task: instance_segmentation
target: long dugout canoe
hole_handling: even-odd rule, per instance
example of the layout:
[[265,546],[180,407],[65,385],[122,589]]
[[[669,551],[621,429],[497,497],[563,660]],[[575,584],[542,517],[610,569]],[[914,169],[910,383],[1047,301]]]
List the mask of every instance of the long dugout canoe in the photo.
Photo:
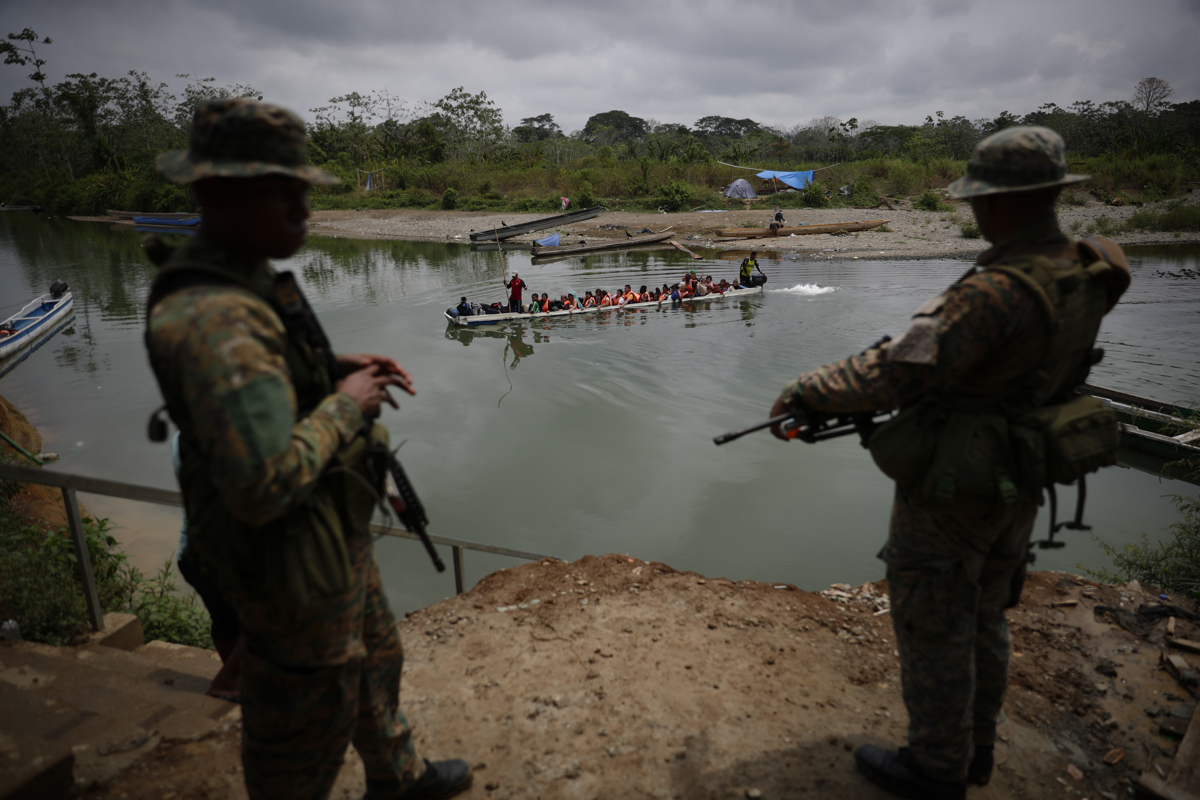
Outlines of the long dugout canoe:
[[503,240],[511,237],[560,225],[587,220],[599,216],[604,210],[603,206],[590,208],[540,219],[517,225],[470,233],[469,237],[472,242],[494,242],[498,239]]
[[110,217],[131,220],[135,217],[148,217],[178,219],[184,219],[201,218],[200,212],[166,212],[160,213],[136,211],[122,211],[109,209],[105,213]]
[[779,228],[774,234],[770,229],[751,228],[737,229],[723,229],[718,231],[717,236],[731,238],[769,238],[789,236],[793,234],[798,235],[825,234],[843,231],[850,232],[868,230],[885,225],[889,220],[876,220],[865,222],[851,222]]
[[533,258],[542,257],[571,255],[610,250],[625,249],[642,245],[651,244],[664,241],[678,235],[676,232],[662,232],[664,233],[650,234],[622,239],[615,239],[591,244],[568,246],[534,247],[532,253]]

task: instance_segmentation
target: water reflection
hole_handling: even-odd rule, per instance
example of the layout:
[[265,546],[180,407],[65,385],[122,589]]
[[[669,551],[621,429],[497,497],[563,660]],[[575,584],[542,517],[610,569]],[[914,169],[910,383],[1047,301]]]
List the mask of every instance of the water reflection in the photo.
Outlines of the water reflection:
[[506,359],[511,351],[513,359],[509,369],[516,369],[521,359],[531,356],[535,353],[533,346],[523,338],[528,330],[532,335],[534,342],[548,342],[551,338],[539,331],[514,322],[501,329],[492,328],[449,326],[446,331],[445,338],[460,342],[464,346],[468,346],[476,338],[505,340],[504,355]]

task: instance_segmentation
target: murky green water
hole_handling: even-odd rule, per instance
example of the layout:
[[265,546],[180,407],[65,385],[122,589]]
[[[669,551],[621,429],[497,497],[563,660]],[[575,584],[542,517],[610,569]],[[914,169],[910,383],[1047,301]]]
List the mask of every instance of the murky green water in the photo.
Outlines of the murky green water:
[[[815,446],[779,443],[763,433],[717,449],[711,436],[762,419],[785,380],[903,330],[913,309],[961,275],[960,261],[766,263],[770,289],[756,298],[698,308],[509,325],[502,329],[449,331],[440,313],[462,296],[501,301],[499,257],[454,245],[317,239],[283,267],[295,269],[339,350],[382,352],[397,357],[415,376],[420,394],[384,418],[430,514],[432,532],[563,557],[620,552],[711,575],[789,582],[808,588],[881,578],[883,565],[875,557],[886,533],[892,488],[852,437]],[[145,438],[145,419],[160,402],[141,344],[143,301],[153,274],[135,233],[12,212],[0,214],[0,313],[2,319],[56,279],[68,280],[75,294],[78,322],[0,380],[0,392],[27,413],[62,459],[55,469],[173,488],[167,452]],[[1196,247],[1133,253],[1134,284],[1123,304],[1106,319],[1100,338],[1109,355],[1092,376],[1096,383],[1182,404],[1200,399],[1200,281],[1166,275],[1200,260]],[[1108,541],[1130,542],[1141,532],[1160,535],[1175,517],[1164,495],[1196,488],[1113,467],[1090,479],[1088,518]],[[681,252],[609,255],[531,267],[526,253],[505,254],[535,292],[673,282],[693,261]],[[157,566],[174,552],[178,512],[88,495],[88,507],[126,527],[117,533],[142,567]],[[389,592],[399,610],[423,605],[453,592],[452,578],[435,574],[417,543],[385,539],[378,549]],[[1039,555],[1038,567],[1065,569],[1103,564],[1101,550],[1083,534],[1069,534],[1067,549]],[[468,583],[515,561],[467,552]],[[703,260],[694,265],[706,273],[732,275],[735,263]]]

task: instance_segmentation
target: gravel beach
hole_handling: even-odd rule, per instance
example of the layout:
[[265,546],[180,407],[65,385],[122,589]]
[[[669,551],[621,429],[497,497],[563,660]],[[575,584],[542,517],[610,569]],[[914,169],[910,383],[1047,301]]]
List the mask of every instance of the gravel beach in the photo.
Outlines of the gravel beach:
[[[777,253],[793,257],[897,259],[973,259],[989,245],[983,238],[968,239],[961,236],[960,224],[974,220],[968,203],[950,200],[954,212],[930,212],[914,208],[903,201],[892,209],[788,209],[783,211],[788,225],[887,220],[886,231],[875,230],[840,235],[822,234],[760,239],[726,240],[716,237],[717,229],[752,226],[765,227],[774,215],[770,209],[748,210],[732,207],[709,213],[701,211],[674,213],[612,211],[586,221],[558,228],[564,244],[621,238],[645,228],[678,231],[678,241],[686,246],[731,251],[759,250],[760,257],[770,258]],[[391,210],[314,211],[309,224],[312,235],[361,239],[390,239],[468,243],[470,232],[531,221],[549,215],[506,212],[468,212],[399,209]],[[1063,231],[1078,237],[1103,216],[1119,226],[1137,210],[1131,206],[1113,207],[1092,200],[1085,206],[1062,205],[1058,212]],[[1179,233],[1139,231],[1122,233],[1112,238],[1122,245],[1200,242],[1200,232]],[[554,231],[550,229],[505,241],[527,244]],[[1200,203],[1200,192],[1192,191],[1187,197],[1187,203]]]

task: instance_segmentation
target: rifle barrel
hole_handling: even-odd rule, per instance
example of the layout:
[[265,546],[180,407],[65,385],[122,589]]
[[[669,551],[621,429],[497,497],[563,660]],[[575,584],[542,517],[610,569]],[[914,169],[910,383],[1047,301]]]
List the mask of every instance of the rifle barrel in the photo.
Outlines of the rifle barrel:
[[733,441],[746,435],[787,421],[794,418],[795,415],[791,413],[785,413],[776,416],[764,421],[743,429],[722,434],[713,439],[714,443],[718,446],[728,442]]

